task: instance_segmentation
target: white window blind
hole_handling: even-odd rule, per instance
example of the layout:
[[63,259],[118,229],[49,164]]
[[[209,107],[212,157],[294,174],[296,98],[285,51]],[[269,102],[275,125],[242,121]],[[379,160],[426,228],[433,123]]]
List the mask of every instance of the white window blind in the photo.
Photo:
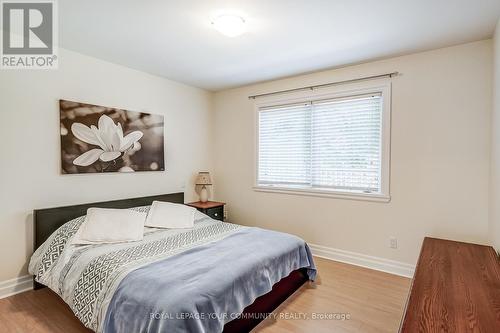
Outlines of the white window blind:
[[266,109],[261,109],[259,116],[259,184],[265,184],[298,185],[309,185],[311,180],[311,114],[310,105],[301,104],[303,105],[291,105]]
[[257,185],[266,186],[325,189],[352,192],[381,193],[382,141],[382,93],[313,101],[305,103],[259,108],[258,166]]

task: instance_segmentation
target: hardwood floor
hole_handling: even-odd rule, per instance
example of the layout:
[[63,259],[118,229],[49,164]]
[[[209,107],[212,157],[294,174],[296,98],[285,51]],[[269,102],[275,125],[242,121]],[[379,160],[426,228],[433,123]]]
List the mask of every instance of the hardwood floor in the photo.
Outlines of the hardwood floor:
[[33,290],[25,292],[0,300],[0,333],[40,333],[90,333],[94,331],[86,329],[74,315],[67,305],[54,293],[47,288],[35,291]]
[[[350,332],[348,333],[360,332],[364,333],[387,332],[394,333],[398,331],[411,281],[410,279],[368,269],[315,257],[315,261],[320,277],[314,284],[306,284],[290,297],[275,312],[276,318],[270,317],[259,324],[251,333],[291,332],[338,333]],[[311,318],[314,313],[321,314],[349,314],[349,320],[328,319],[320,320]],[[304,313],[308,319],[288,319],[300,317]]]
[[[410,279],[315,257],[320,276],[317,281],[303,286],[274,312],[275,317],[269,317],[252,331],[256,333],[287,332],[312,332],[316,333],[329,332],[360,332],[364,333],[379,332],[397,332],[399,326],[410,284]],[[0,332],[19,333],[53,333],[92,332],[81,325],[71,311],[57,295],[45,288],[37,291],[30,291],[0,300]],[[329,319],[313,319],[315,315],[326,315],[344,314],[350,316],[347,320]]]

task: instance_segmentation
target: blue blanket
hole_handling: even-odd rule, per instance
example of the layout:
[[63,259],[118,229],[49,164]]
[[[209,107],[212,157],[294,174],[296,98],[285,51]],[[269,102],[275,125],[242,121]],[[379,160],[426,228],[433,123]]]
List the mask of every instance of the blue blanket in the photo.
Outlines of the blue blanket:
[[244,228],[218,241],[193,248],[164,260],[158,261],[130,272],[120,283],[107,309],[103,328],[104,333],[111,333],[208,332],[221,332],[225,323],[233,319],[257,298],[271,291],[273,285],[299,268],[307,268],[309,279],[314,280],[316,271],[310,250],[303,240],[292,235],[256,228]]

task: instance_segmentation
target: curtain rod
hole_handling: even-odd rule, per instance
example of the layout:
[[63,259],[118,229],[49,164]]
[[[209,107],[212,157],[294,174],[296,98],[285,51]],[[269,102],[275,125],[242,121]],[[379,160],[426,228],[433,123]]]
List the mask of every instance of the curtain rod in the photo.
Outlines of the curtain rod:
[[359,78],[352,79],[322,84],[291,89],[272,92],[248,96],[249,99],[255,99],[259,97],[269,96],[271,95],[280,94],[298,91],[307,90],[313,90],[318,88],[322,88],[336,85],[341,84],[350,83],[360,81],[375,79],[386,77],[390,78],[399,74],[396,70],[395,72],[388,73]]

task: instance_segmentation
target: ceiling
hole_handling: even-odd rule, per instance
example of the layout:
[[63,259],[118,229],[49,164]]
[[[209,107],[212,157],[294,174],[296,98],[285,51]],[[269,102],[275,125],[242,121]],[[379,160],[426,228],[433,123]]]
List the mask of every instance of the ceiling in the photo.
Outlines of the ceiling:
[[[213,91],[308,72],[397,55],[447,46],[491,37],[500,13],[500,0],[233,0],[229,1],[179,0],[66,0],[58,2],[60,46],[85,54],[174,80]],[[240,11],[248,25],[248,33],[230,39],[211,28],[210,20],[218,11],[226,9]]]

